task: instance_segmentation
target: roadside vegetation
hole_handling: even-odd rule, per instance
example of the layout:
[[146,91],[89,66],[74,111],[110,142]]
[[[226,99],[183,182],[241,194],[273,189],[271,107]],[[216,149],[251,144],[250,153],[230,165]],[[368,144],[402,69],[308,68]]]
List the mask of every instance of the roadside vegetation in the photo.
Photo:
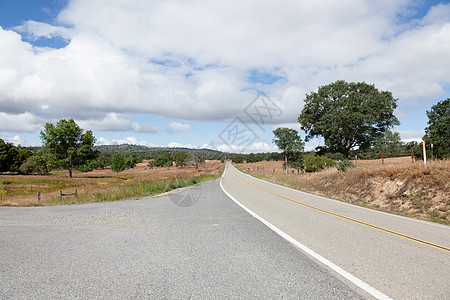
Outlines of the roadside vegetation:
[[[193,185],[220,177],[223,170],[223,164],[218,161],[207,161],[201,163],[199,172],[195,172],[195,166],[180,168],[173,166],[169,168],[159,168],[149,169],[144,161],[134,168],[123,171],[117,177],[117,173],[109,168],[85,173],[75,171],[72,178],[68,178],[63,170],[46,175],[0,175],[0,189],[4,190],[0,205],[7,206],[39,206],[73,204],[90,203],[134,199],[151,196],[179,188]],[[58,197],[59,190],[66,194],[73,193],[77,188],[77,196]],[[42,196],[54,195],[56,197],[42,197],[38,203],[37,195],[39,191]]]
[[173,178],[155,179],[140,181],[128,181],[126,180],[121,183],[111,186],[106,189],[93,189],[74,197],[64,197],[60,200],[58,197],[48,198],[42,205],[80,204],[116,201],[136,199],[153,196],[174,190],[175,189],[191,186],[206,181],[218,178],[220,176],[217,172],[216,174],[195,176],[183,178]]
[[[270,162],[236,165],[239,169],[256,177],[296,189],[366,207],[400,215],[422,219],[450,225],[450,160],[443,160],[429,161],[425,166],[422,161],[411,162],[411,158],[391,158],[385,160],[383,165],[381,160],[359,161],[356,168],[354,160],[352,166],[344,172],[338,171],[336,167],[329,167],[319,172],[300,174],[291,171],[287,177],[281,170],[283,162]],[[274,169],[279,171],[274,173]]]

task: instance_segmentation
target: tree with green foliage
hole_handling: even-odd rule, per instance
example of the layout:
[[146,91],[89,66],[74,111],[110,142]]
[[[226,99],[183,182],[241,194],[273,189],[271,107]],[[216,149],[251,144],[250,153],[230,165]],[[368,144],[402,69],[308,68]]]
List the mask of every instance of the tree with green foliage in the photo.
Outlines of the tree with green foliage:
[[130,169],[135,168],[138,162],[138,159],[135,153],[132,153],[129,157],[125,159],[125,164],[126,168]]
[[174,160],[177,167],[182,167],[186,165],[186,163],[188,156],[188,152],[186,151],[178,151],[173,154],[173,156]]
[[20,166],[32,155],[32,151],[20,149],[16,147],[11,143],[7,143],[2,139],[0,139],[0,172],[8,172],[6,171],[15,172],[19,172]]
[[37,174],[41,175],[48,174],[47,164],[41,155],[36,154],[29,157],[27,159],[19,168],[19,172],[23,174]]
[[153,162],[153,165],[157,167],[168,167],[172,166],[172,160],[169,153],[163,153],[165,154],[161,154],[156,157]]
[[119,173],[120,172],[124,170],[125,170],[126,165],[125,163],[125,159],[123,155],[119,153],[115,153],[112,158],[111,163],[111,170],[117,173],[117,178]]
[[293,129],[280,127],[273,131],[275,137],[273,141],[279,149],[283,151],[285,161],[286,175],[288,172],[288,161],[292,161],[292,156],[299,152],[303,151],[304,145],[297,131]]
[[77,125],[73,119],[68,120],[62,119],[56,124],[56,126],[51,123],[46,123],[44,129],[40,134],[44,147],[45,151],[49,153],[48,158],[51,159],[50,165],[61,167],[69,171],[69,176],[71,179],[73,170],[83,165],[86,165],[89,161],[94,160],[98,157],[99,153],[93,149],[94,144],[96,139],[93,135],[91,130],[85,131]]
[[245,159],[245,156],[242,154],[238,153],[236,154],[232,154],[231,157],[231,161],[234,163],[243,163]]
[[306,141],[316,137],[323,137],[325,142],[323,147],[326,151],[342,153],[346,160],[352,148],[358,147],[362,150],[368,149],[375,139],[382,136],[386,131],[394,125],[398,125],[399,121],[394,114],[397,101],[389,91],[379,91],[375,86],[363,82],[351,83],[342,80],[323,86],[319,87],[317,92],[313,92],[306,96],[303,108],[298,118],[302,129],[307,133]]
[[370,148],[363,151],[359,150],[355,152],[359,157],[364,158],[380,158],[383,151],[385,156],[390,155],[406,154],[412,150],[406,150],[398,132],[394,132],[388,129],[382,136],[378,137],[374,140],[373,144]]
[[312,152],[305,155],[304,160],[305,171],[308,172],[317,172],[327,168],[335,166],[336,164],[331,158],[324,156],[320,156],[313,152]]
[[433,156],[439,158],[446,158],[450,157],[450,98],[440,101],[436,105],[432,106],[430,110],[426,112],[428,119],[428,125],[425,129],[425,135],[423,139],[426,143],[427,147],[430,147],[433,143]]

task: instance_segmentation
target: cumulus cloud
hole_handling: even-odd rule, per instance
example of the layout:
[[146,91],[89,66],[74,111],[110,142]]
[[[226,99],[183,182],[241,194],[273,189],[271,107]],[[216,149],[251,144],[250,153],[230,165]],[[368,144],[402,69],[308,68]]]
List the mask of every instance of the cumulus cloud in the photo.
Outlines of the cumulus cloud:
[[134,132],[151,133],[157,133],[160,131],[159,127],[156,126],[151,124],[140,124],[136,122],[134,122],[131,126]]
[[190,125],[177,122],[173,122],[168,125],[166,130],[170,133],[185,133],[185,132],[190,130]]
[[220,143],[214,144],[216,143],[207,143],[202,145],[201,148],[219,151],[223,152],[236,153],[244,153],[248,154],[250,153],[273,152],[277,152],[280,150],[276,147],[261,141],[257,142],[253,143],[244,147],[241,145],[237,145]]
[[97,131],[125,131],[129,130],[131,118],[129,116],[115,113],[108,113],[101,119],[77,120],[77,124],[79,124],[81,128],[89,129]]
[[422,141],[422,137],[425,135],[425,131],[423,130],[416,131],[400,130],[396,130],[400,135],[402,141],[406,143],[414,141],[419,142],[421,142]]
[[184,148],[197,149],[201,148],[199,146],[190,144],[184,144],[176,142],[170,142],[167,146],[167,147],[174,148]]
[[16,146],[22,145],[20,146],[40,146],[40,143],[34,142],[36,141],[25,140],[20,136],[18,135],[16,135],[12,137],[8,136],[0,136],[1,139],[8,143],[12,143]]
[[34,132],[42,128],[43,128],[43,120],[28,112],[23,113],[19,114],[11,114],[0,112],[0,132]]
[[[378,88],[392,91],[405,107],[411,103],[443,96],[450,76],[450,4],[435,5],[422,19],[412,20],[402,17],[415,9],[409,0],[389,1],[336,1],[332,0],[308,1],[208,1],[151,1],[71,0],[53,24],[30,21],[12,31],[0,28],[0,118],[8,120],[20,115],[23,119],[14,131],[35,131],[39,120],[57,119],[64,116],[79,120],[88,128],[104,131],[158,132],[159,128],[150,124],[131,123],[130,115],[137,114],[184,120],[228,122],[238,115],[257,96],[257,90],[263,90],[284,112],[281,118],[271,123],[295,122],[301,109],[304,95],[323,85],[339,79],[375,83]],[[31,40],[59,37],[68,40],[68,45],[60,49],[34,46],[23,40],[23,35]],[[185,132],[190,129],[188,124],[173,123],[166,129],[170,132]],[[8,123],[1,122],[3,132],[14,130]]]
[[36,40],[42,38],[50,39],[54,37],[61,37],[67,40],[71,38],[72,34],[71,33],[71,29],[65,27],[55,26],[46,23],[38,22],[30,20],[21,25],[14,28],[17,31],[25,34],[28,38],[32,40]]

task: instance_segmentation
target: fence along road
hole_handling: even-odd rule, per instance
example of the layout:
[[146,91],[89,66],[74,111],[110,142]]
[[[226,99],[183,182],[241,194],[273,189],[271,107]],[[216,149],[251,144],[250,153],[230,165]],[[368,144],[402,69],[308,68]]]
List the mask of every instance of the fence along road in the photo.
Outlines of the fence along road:
[[355,280],[348,281],[350,285],[356,284],[368,292],[372,289],[374,296],[380,298],[391,297],[395,299],[447,299],[450,294],[450,230],[448,226],[396,216],[359,207],[283,187],[263,181],[245,174],[228,164],[222,180],[222,187],[229,195],[250,211],[281,231],[306,248],[340,268],[347,274],[353,275]]

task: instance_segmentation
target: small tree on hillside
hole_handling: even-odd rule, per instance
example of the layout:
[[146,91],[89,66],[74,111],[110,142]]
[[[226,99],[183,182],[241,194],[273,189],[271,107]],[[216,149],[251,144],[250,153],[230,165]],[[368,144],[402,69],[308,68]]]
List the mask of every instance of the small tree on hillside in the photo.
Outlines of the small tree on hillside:
[[69,177],[72,178],[72,171],[80,166],[88,163],[89,161],[94,160],[98,157],[99,152],[92,149],[94,148],[95,138],[90,130],[86,131],[86,132],[77,125],[73,119],[68,120],[62,119],[56,124],[56,126],[51,123],[46,123],[44,129],[40,134],[45,149],[48,153],[47,158],[54,160],[47,165],[63,167],[69,171]]
[[173,157],[177,167],[182,167],[186,165],[186,161],[188,157],[188,155],[187,151],[178,151],[173,154]]
[[423,138],[429,148],[433,143],[433,156],[440,158],[448,158],[450,155],[450,98],[448,98],[439,102],[426,112],[428,117],[428,125],[425,129],[426,134]]
[[132,153],[126,160],[125,158],[125,167],[129,169],[135,168],[138,162],[138,160],[136,154]]
[[187,158],[190,163],[195,166],[195,172],[198,172],[199,170],[199,164],[205,162],[205,154],[200,150],[191,150],[189,153],[188,158]]
[[279,149],[283,151],[284,156],[285,160],[286,174],[288,173],[288,161],[292,161],[292,158],[297,157],[297,153],[303,151],[304,144],[301,139],[296,130],[287,128],[278,128],[273,131],[275,137],[273,141]]
[[115,153],[112,158],[111,163],[111,170],[117,173],[117,178],[119,173],[120,172],[124,170],[125,170],[126,165],[125,163],[125,159],[122,154],[118,153]]

